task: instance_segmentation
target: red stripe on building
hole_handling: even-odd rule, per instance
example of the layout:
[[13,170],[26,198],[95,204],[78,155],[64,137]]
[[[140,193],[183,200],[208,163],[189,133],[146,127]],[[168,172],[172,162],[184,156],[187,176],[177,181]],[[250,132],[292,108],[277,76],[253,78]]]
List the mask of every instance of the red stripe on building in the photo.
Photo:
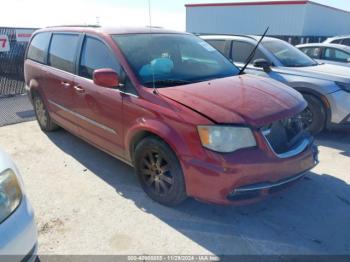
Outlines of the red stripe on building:
[[308,3],[310,1],[306,0],[302,0],[304,1],[275,1],[255,2],[245,2],[225,3],[212,3],[192,4],[187,4],[184,6],[189,7],[207,7],[226,6],[244,6],[263,5],[303,5]]

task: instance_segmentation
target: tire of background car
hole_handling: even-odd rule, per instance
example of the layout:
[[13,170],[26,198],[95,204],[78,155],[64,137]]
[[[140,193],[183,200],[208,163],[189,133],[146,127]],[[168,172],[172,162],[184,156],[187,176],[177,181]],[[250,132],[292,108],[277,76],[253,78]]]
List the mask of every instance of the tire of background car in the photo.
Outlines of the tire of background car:
[[308,103],[308,107],[306,108],[302,114],[302,119],[303,123],[306,128],[312,135],[316,135],[321,132],[325,128],[326,118],[326,111],[322,102],[316,97],[312,95],[304,94],[303,93],[304,98]]
[[45,104],[42,98],[38,93],[34,93],[33,96],[33,101],[34,109],[37,121],[38,122],[40,127],[43,131],[50,132],[59,129],[58,125],[54,123],[49,114]]
[[147,137],[140,142],[136,147],[134,155],[134,164],[136,172],[139,178],[140,183],[143,189],[149,197],[155,201],[167,206],[177,206],[187,198],[185,183],[183,173],[178,159],[172,149],[164,142],[160,139],[152,136],[153,137]]

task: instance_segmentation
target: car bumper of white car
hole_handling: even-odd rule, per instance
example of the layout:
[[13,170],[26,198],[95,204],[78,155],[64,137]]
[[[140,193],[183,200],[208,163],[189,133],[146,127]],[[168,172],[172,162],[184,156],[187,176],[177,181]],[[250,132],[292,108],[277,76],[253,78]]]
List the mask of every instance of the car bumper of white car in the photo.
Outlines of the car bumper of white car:
[[331,121],[330,121],[332,125],[337,124],[337,125],[341,124],[342,125],[350,125],[350,93],[343,90],[339,90],[339,91],[329,94],[326,96],[329,103],[330,103],[331,113]]
[[26,197],[24,195],[20,204],[13,214],[0,224],[0,261],[35,261],[37,252],[37,230],[34,218],[34,214],[33,210]]

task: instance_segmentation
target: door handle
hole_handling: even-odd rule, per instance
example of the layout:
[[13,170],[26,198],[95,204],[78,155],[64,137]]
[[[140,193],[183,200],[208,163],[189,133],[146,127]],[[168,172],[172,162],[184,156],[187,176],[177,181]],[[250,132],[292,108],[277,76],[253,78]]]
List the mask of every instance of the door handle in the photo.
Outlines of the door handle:
[[82,87],[75,85],[74,88],[75,91],[80,93],[84,93],[85,91]]
[[71,86],[71,84],[67,82],[63,81],[62,80],[61,85],[66,88],[67,88]]

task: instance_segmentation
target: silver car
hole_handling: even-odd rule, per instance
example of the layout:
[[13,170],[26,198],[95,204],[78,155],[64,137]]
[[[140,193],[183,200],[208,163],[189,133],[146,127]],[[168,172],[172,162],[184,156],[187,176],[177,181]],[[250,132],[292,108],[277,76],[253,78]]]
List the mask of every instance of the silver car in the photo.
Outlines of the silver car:
[[323,43],[334,44],[339,44],[343,45],[350,46],[350,35],[345,35],[343,36],[337,36],[326,39]]
[[33,209],[24,190],[23,180],[18,169],[14,163],[6,153],[0,149],[0,261],[22,261],[31,262],[36,260],[37,246],[37,230],[35,222]]
[[337,44],[315,43],[309,43],[311,44],[306,44],[295,46],[310,57],[321,63],[335,64],[337,65],[346,66],[350,67],[350,46],[348,46]]
[[[312,134],[316,134],[320,132],[325,128],[331,128],[337,126],[345,126],[350,127],[350,68],[346,67],[328,64],[320,64],[306,55],[296,48],[284,41],[278,39],[266,37],[256,51],[255,55],[245,71],[247,73],[271,78],[290,86],[302,93],[308,104],[308,108],[302,113],[301,118],[304,125]],[[257,36],[246,36],[209,35],[201,37],[217,49],[239,67],[243,67],[248,57],[260,38]]]

